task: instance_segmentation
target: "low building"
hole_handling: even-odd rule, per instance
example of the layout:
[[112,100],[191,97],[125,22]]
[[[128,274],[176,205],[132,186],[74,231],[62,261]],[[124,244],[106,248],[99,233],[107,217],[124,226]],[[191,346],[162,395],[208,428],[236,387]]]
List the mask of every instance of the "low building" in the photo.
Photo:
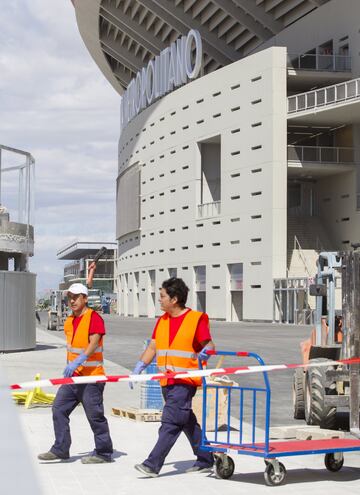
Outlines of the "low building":
[[93,289],[99,289],[106,294],[114,294],[114,267],[116,248],[116,242],[104,242],[106,243],[94,242],[77,241],[60,249],[57,253],[57,260],[72,260],[64,266],[64,280],[59,284],[59,289],[66,290],[72,283],[81,283],[86,284],[87,275],[89,266],[92,262],[97,252],[104,246],[108,249],[106,256],[98,261],[93,282]]

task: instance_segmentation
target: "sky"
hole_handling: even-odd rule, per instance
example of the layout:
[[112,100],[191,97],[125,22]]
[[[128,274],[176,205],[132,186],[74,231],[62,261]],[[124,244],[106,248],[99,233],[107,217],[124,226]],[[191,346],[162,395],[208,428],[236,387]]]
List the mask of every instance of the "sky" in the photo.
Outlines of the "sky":
[[0,0],[0,144],[21,149],[30,152],[36,160],[35,215],[34,219],[35,235],[35,254],[30,263],[31,271],[37,273],[37,294],[57,286],[62,277],[64,264],[56,259],[57,250],[76,240],[115,241],[115,183],[117,172],[117,144],[119,136],[119,115],[120,97],[103,76],[87,50],[78,31],[74,10],[70,0]]

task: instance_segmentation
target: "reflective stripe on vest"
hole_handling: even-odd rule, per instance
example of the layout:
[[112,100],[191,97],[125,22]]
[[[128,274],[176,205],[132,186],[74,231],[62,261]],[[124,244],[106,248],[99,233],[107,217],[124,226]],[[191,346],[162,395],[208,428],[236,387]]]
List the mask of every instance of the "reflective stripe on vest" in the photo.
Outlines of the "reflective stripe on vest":
[[161,372],[166,373],[167,371],[178,372],[188,372],[189,370],[189,368],[185,368],[177,366],[169,365],[167,363],[166,367],[164,366],[158,366],[158,368]]
[[[103,361],[86,361],[81,365],[84,367],[92,367],[103,366]],[[69,364],[69,361],[68,362]]]
[[[67,345],[67,351],[70,352],[77,354],[80,354],[84,352],[86,348],[78,348]],[[103,348],[101,345],[94,350],[94,352],[103,352]]]
[[196,359],[198,355],[194,352],[176,350],[172,350],[168,349],[169,350],[157,350],[156,355],[159,356],[177,356],[183,358]]
[[[170,319],[167,314],[163,315],[160,319],[157,326],[156,333],[157,365],[160,370],[164,372],[168,371],[175,372],[190,371],[194,369],[198,369],[198,364],[197,355],[193,347],[193,342],[200,317],[203,313],[190,310],[185,316],[171,344],[169,343],[170,337]],[[201,378],[193,377],[195,378],[182,378],[180,382],[185,382],[195,386],[201,386]],[[167,385],[167,379],[162,379],[159,383],[163,386]]]
[[[67,363],[74,361],[89,345],[89,329],[93,311],[88,307],[82,316],[76,331],[74,335],[73,323],[74,315],[67,318],[64,324],[64,329],[67,342]],[[102,344],[103,338],[101,337],[97,349],[87,359],[83,364],[76,369],[76,373],[81,376],[100,375],[104,375],[105,373],[103,366],[103,348]]]

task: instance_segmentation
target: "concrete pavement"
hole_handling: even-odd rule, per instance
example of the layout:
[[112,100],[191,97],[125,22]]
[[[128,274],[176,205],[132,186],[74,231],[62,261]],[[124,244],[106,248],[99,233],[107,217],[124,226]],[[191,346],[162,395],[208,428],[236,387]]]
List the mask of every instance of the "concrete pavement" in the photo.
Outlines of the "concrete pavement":
[[[43,495],[103,495],[172,493],[172,495],[202,492],[213,495],[252,491],[257,494],[268,493],[269,487],[265,486],[263,477],[264,465],[263,460],[252,457],[232,455],[235,462],[235,473],[230,480],[222,480],[208,474],[187,474],[183,471],[192,465],[194,458],[186,438],[182,435],[169,455],[159,478],[151,479],[143,478],[133,467],[137,462],[142,462],[155,443],[159,423],[138,423],[110,415],[111,407],[139,405],[139,386],[135,392],[130,391],[127,384],[107,384],[105,395],[105,406],[115,449],[114,462],[106,465],[82,465],[80,459],[93,449],[92,433],[81,407],[76,408],[71,417],[71,427],[73,442],[70,460],[65,462],[41,462],[37,460],[37,454],[48,450],[53,441],[51,408],[35,408],[26,410],[21,406],[14,406],[12,410],[17,411],[25,440],[28,446],[33,474],[37,477]],[[345,454],[345,466],[339,473],[330,473],[324,467],[322,455],[285,458],[283,462],[288,470],[287,483],[274,489],[282,493],[301,494],[312,493],[316,490],[317,494],[338,495],[340,490],[348,494],[358,493],[360,486],[360,454]],[[7,376],[8,383],[32,379],[39,371],[43,378],[61,376],[65,361],[65,345],[63,339],[52,333],[38,330],[38,345],[36,350],[22,353],[4,354],[0,356],[1,366]],[[119,374],[129,371],[112,362],[106,362],[106,371],[110,374]],[[0,442],[0,459],[9,454]],[[17,479],[7,479],[8,484],[16,487]],[[19,472],[19,478],[24,474]]]

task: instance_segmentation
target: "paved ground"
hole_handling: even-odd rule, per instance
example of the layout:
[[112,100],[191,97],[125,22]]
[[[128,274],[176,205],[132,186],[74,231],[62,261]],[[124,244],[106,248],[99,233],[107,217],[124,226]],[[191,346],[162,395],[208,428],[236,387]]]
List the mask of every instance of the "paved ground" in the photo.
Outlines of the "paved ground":
[[[52,422],[50,409],[39,408],[27,409],[2,402],[1,412],[9,410],[6,414],[0,414],[3,426],[0,447],[0,469],[2,488],[1,493],[25,493],[29,495],[127,495],[169,493],[180,495],[190,493],[205,492],[210,495],[232,495],[237,492],[247,492],[251,490],[254,494],[267,494],[269,489],[264,484],[263,476],[264,466],[262,459],[234,455],[235,475],[228,481],[216,479],[212,474],[187,474],[183,471],[193,463],[193,457],[185,436],[181,436],[168,457],[160,477],[155,479],[145,479],[132,468],[134,464],[143,460],[152,447],[156,438],[158,423],[137,423],[109,415],[112,406],[136,404],[139,400],[138,390],[132,393],[126,384],[108,384],[106,388],[105,405],[115,449],[114,462],[106,465],[91,466],[81,465],[80,457],[92,450],[92,435],[81,407],[74,411],[71,420],[73,442],[70,461],[53,463],[39,462],[36,457],[38,453],[48,450],[53,440]],[[288,471],[287,484],[276,488],[280,493],[301,494],[338,495],[339,491],[349,494],[357,494],[360,486],[360,455],[348,453],[345,458],[345,467],[338,473],[329,473],[324,468],[322,455],[286,458],[284,462]],[[18,382],[33,377],[37,371],[44,377],[58,376],[64,365],[65,342],[54,332],[38,330],[37,349],[29,352],[0,355],[1,368],[7,375],[6,383]],[[124,373],[125,369],[113,362],[105,362],[108,374]],[[248,342],[255,344],[259,338],[255,326]],[[279,333],[273,328],[271,342]],[[31,477],[36,477],[40,486],[40,491]],[[290,348],[296,344],[291,340],[285,345]],[[21,435],[16,424],[20,421],[22,429]],[[214,336],[223,330],[214,328]],[[0,395],[4,398],[4,389],[0,389]],[[24,441],[28,446],[28,453],[25,452]],[[268,353],[266,342],[262,345]],[[123,322],[122,328],[129,326]],[[281,396],[278,402],[284,401]]]

